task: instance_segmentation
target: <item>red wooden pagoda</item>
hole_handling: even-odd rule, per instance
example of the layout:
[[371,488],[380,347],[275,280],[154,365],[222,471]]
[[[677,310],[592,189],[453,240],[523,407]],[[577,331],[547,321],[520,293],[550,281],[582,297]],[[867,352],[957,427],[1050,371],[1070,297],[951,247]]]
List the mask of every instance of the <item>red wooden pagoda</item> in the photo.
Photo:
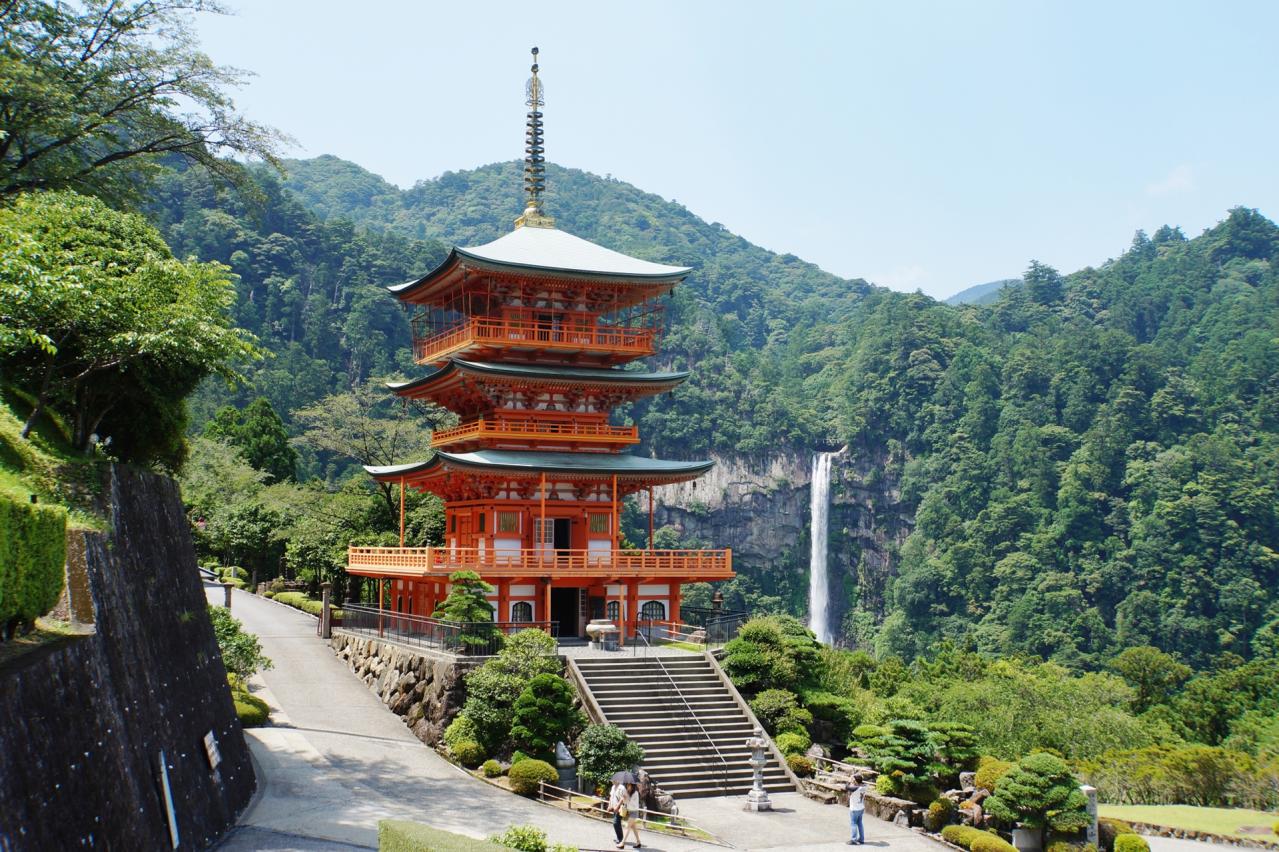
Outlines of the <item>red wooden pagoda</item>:
[[[415,361],[433,369],[414,381],[389,386],[399,396],[437,403],[459,415],[460,425],[432,434],[433,457],[423,462],[366,469],[375,479],[438,494],[445,502],[445,544],[441,547],[404,547],[392,548],[350,547],[348,573],[394,580],[389,604],[395,611],[428,615],[446,595],[449,573],[473,569],[496,588],[492,597],[498,622],[558,622],[559,636],[581,636],[588,619],[610,617],[633,636],[637,619],[679,621],[680,584],[733,577],[730,550],[652,550],[652,488],[697,478],[714,463],[658,460],[625,452],[640,440],[636,428],[610,422],[614,406],[675,388],[689,373],[632,371],[621,366],[654,353],[662,328],[662,298],[691,270],[635,259],[560,231],[543,211],[542,93],[535,63],[527,87],[526,208],[512,233],[477,248],[454,248],[442,265],[419,279],[388,289],[415,311],[412,323]],[[629,494],[648,491],[649,548],[619,548],[620,504]]]

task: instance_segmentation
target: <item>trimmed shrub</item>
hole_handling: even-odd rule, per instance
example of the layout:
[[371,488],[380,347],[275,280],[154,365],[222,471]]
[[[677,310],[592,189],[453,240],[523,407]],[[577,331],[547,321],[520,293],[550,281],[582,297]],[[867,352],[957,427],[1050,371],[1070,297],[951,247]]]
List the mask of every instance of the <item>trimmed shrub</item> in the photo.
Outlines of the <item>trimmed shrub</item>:
[[274,597],[276,593],[268,588],[267,590],[262,591],[261,596],[269,599]]
[[473,769],[481,765],[486,760],[486,753],[482,745],[474,741],[464,740],[451,747],[449,752],[465,767]]
[[833,728],[833,739],[842,743],[848,740],[854,728],[861,722],[862,710],[852,698],[827,692],[813,691],[802,694],[802,703],[815,719],[830,723]]
[[496,759],[489,759],[484,762],[481,767],[481,771],[486,778],[494,778],[499,777],[502,773],[502,766]]
[[884,796],[897,797],[902,791],[902,785],[897,779],[890,775],[886,774],[881,774],[876,777],[875,787],[877,794]]
[[16,501],[8,498],[0,498],[0,633],[6,638],[19,626],[28,626],[55,606],[61,594],[65,578],[66,510],[60,507]]
[[1120,835],[1136,833],[1131,825],[1119,819],[1104,817],[1098,819],[1099,844],[1104,852],[1113,852],[1116,838]]
[[576,696],[572,687],[557,674],[541,674],[532,678],[516,700],[514,706],[514,721],[509,735],[519,747],[540,755],[553,755],[556,743],[570,738],[569,734],[586,723],[585,717],[574,705]]
[[804,732],[786,732],[778,735],[774,741],[778,749],[785,755],[803,755],[812,744],[811,738]]
[[593,724],[587,726],[577,741],[575,753],[578,761],[578,773],[589,783],[597,786],[606,784],[615,772],[629,770],[639,765],[644,757],[643,749],[631,741],[622,730],[614,726]]
[[478,840],[418,823],[396,820],[383,820],[378,823],[378,849],[382,852],[509,852],[510,849],[485,840]]
[[781,689],[769,689],[761,692],[750,702],[750,707],[765,730],[774,736],[789,731],[806,733],[813,720],[812,714],[799,706],[798,699],[794,693]]
[[531,759],[533,757],[517,749],[513,752],[511,762],[512,765],[519,762]]
[[1014,846],[997,835],[986,832],[978,832],[978,836],[973,839],[969,847],[972,852],[1017,852]]
[[478,741],[478,732],[476,727],[469,717],[463,713],[456,716],[445,729],[443,736],[443,741],[448,748],[452,749],[458,744],[464,741]]
[[244,589],[247,581],[237,578],[231,578],[227,577],[223,582],[235,589]]
[[977,788],[984,789],[991,793],[995,792],[998,782],[1012,767],[1011,763],[989,756],[982,756],[979,760],[978,767],[975,774],[974,783]]
[[544,761],[533,759],[528,759],[513,764],[508,772],[508,777],[512,791],[521,795],[530,796],[536,794],[539,788],[539,782],[556,783],[559,777],[555,768]]
[[787,765],[794,774],[800,777],[810,777],[814,774],[815,768],[814,760],[802,754],[788,754],[786,757]]
[[1071,833],[1085,828],[1089,823],[1084,795],[1066,763],[1058,757],[1045,752],[1035,752],[1023,758],[999,780],[999,790],[983,803],[987,813],[1007,823],[1017,822],[1026,828]]
[[269,716],[269,706],[266,702],[247,692],[237,690],[232,693],[235,709],[243,727],[253,727],[265,724]]
[[930,831],[935,832],[939,831],[949,823],[953,817],[956,809],[955,803],[951,799],[945,798],[938,798],[930,803],[925,818],[925,827]]
[[988,833],[970,826],[952,825],[946,825],[941,830],[942,837],[949,842],[965,848],[970,848],[974,840],[979,836]]
[[249,573],[246,569],[236,566],[226,566],[219,569],[217,573],[223,580],[236,580],[247,581],[249,578]]
[[490,837],[491,841],[505,847],[523,852],[548,852],[547,840],[545,831],[535,826],[529,825],[518,825],[509,827],[504,833]]
[[1120,834],[1115,839],[1114,852],[1150,852],[1150,848],[1149,844],[1145,838],[1137,834]]

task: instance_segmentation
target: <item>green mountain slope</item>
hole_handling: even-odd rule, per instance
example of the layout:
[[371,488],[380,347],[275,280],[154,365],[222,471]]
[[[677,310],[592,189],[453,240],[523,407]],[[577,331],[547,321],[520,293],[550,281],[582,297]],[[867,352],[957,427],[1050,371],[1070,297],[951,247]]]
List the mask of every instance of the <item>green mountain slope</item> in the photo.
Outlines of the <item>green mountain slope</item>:
[[1016,286],[1021,283],[1021,279],[1001,279],[967,288],[943,300],[946,305],[956,306],[966,304],[989,304],[996,300],[1005,286]]
[[[1279,627],[1279,439],[1279,258],[1279,230],[1255,211],[1235,209],[1223,223],[1191,241],[1169,227],[1137,239],[1119,259],[1065,276],[1033,263],[1023,283],[990,306],[953,306],[837,278],[793,257],[773,255],[669,202],[622,183],[552,167],[548,210],[566,230],[640,257],[695,267],[670,300],[660,367],[691,367],[695,377],[679,391],[634,408],[650,451],[680,459],[712,452],[758,461],[775,451],[847,446],[861,459],[881,459],[864,486],[872,512],[855,523],[876,525],[876,513],[910,518],[908,535],[870,561],[851,538],[832,530],[840,594],[834,605],[847,638],[909,657],[947,637],[991,651],[1035,654],[1075,666],[1098,666],[1121,647],[1150,642],[1201,664],[1224,649],[1251,657]],[[185,178],[174,180],[159,214],[176,249],[227,262],[242,276],[238,314],[277,353],[238,399],[264,391],[284,414],[354,380],[396,369],[412,376],[405,318],[379,286],[422,273],[442,257],[445,243],[482,243],[507,231],[520,206],[518,165],[509,163],[449,174],[402,192],[348,162],[321,158],[293,163],[284,183],[262,175],[267,201],[257,210],[244,209]],[[785,589],[785,605],[802,609],[802,547],[792,561],[768,569],[740,562],[736,599],[749,602],[759,588]],[[212,387],[200,397],[205,410],[227,398]]]

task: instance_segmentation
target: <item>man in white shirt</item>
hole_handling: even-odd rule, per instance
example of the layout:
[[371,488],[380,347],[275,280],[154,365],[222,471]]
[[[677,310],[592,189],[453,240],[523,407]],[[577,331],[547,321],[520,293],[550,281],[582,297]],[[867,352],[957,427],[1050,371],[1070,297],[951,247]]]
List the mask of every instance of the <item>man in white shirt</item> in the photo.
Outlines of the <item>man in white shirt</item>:
[[867,788],[860,774],[855,773],[847,787],[850,822],[851,838],[847,845],[862,845],[865,841],[865,835],[863,821]]

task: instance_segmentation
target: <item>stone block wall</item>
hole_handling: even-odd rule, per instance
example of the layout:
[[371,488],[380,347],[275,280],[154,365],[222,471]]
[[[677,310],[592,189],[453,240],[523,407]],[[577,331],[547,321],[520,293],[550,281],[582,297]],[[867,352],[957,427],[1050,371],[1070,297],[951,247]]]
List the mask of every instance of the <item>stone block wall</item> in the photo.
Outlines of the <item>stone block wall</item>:
[[[227,688],[225,672],[211,627],[186,520],[175,483],[162,477],[117,466],[110,471],[103,501],[110,518],[110,534],[72,532],[68,553],[91,598],[95,633],[11,661],[0,672],[0,848],[6,852],[92,848],[132,850],[172,848],[163,778],[166,773],[181,848],[206,848],[217,841],[251,799],[255,785],[248,749]],[[213,770],[203,742],[208,731],[214,734],[222,762]]]
[[423,742],[433,746],[441,741],[444,730],[462,708],[465,698],[464,674],[478,663],[455,659],[337,630],[332,636],[331,645],[335,652],[351,669]]

